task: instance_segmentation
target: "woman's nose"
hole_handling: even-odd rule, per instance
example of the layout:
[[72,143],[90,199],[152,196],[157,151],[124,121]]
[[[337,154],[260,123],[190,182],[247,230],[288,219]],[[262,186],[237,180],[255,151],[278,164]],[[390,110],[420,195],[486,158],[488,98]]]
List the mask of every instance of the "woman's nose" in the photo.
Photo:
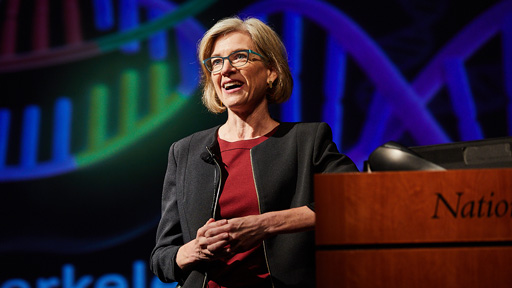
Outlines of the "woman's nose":
[[222,75],[227,74],[232,74],[236,69],[236,68],[232,66],[231,62],[227,59],[225,59],[224,62],[223,66],[221,70]]

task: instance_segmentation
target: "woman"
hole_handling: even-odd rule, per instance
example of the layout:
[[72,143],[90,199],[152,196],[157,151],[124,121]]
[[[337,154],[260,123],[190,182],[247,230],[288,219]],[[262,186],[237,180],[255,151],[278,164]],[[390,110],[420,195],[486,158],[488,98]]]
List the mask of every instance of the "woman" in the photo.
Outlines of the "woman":
[[203,65],[203,104],[214,113],[227,112],[227,121],[219,127],[196,133],[173,144],[170,148],[168,166],[164,182],[162,204],[162,216],[157,233],[157,242],[151,256],[151,270],[164,282],[177,281],[191,287],[315,287],[314,231],[315,219],[313,192],[313,173],[358,171],[349,158],[339,153],[332,139],[330,128],[324,123],[280,123],[270,117],[268,103],[282,103],[291,96],[292,82],[284,46],[275,32],[259,20],[250,18],[243,21],[236,17],[221,20],[206,32],[199,45],[198,53]]

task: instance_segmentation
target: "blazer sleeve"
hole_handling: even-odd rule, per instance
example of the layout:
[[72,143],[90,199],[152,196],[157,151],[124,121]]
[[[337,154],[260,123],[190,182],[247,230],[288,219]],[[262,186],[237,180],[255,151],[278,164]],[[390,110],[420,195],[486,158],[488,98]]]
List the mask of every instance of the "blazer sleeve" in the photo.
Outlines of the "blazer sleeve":
[[339,152],[336,145],[332,139],[332,131],[328,124],[323,122],[318,125],[316,132],[313,154],[313,159],[314,173],[331,173],[354,172],[358,172],[357,167],[349,157]]
[[156,237],[156,244],[151,254],[150,263],[150,268],[155,275],[163,282],[172,282],[176,281],[182,284],[184,276],[176,263],[176,257],[178,249],[183,245],[183,237],[179,219],[179,214],[177,204],[177,194],[176,175],[177,165],[175,151],[176,147],[176,143],[171,145],[168,156],[168,164],[164,180],[162,196],[161,217],[157,230]]
[[[349,157],[339,152],[336,145],[332,139],[332,131],[330,127],[327,123],[321,122],[317,127],[313,152],[313,171],[315,174],[320,173],[332,173],[355,172],[359,172],[358,168]],[[314,211],[314,203],[311,203],[307,206]]]

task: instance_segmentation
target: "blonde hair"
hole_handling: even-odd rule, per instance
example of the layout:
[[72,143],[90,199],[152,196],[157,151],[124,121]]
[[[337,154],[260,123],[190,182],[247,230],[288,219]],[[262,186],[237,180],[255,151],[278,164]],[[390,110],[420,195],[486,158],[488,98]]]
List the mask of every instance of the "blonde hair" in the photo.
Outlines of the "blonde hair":
[[[255,18],[249,18],[242,20],[237,17],[230,17],[219,21],[205,33],[198,46],[198,57],[201,62],[211,56],[216,41],[219,37],[234,31],[248,33],[256,47],[257,52],[264,55],[267,65],[276,71],[277,77],[267,95],[268,102],[277,104],[282,103],[290,98],[293,87],[293,81],[288,64],[287,53],[284,45],[275,31],[266,24]],[[214,86],[211,80],[211,73],[201,64],[202,70],[201,82],[203,86],[203,91],[202,100],[207,109],[214,113],[221,113],[226,110],[216,93]]]

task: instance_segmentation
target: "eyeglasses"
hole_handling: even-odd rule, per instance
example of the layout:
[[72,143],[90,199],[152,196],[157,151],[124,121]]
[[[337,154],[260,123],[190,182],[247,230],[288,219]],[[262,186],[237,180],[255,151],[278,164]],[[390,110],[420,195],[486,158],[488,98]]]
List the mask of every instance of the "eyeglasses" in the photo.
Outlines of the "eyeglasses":
[[258,53],[251,50],[239,50],[232,53],[225,57],[217,56],[206,59],[202,61],[205,66],[207,70],[213,73],[218,72],[222,70],[224,64],[224,60],[227,59],[233,67],[240,67],[244,65],[248,62],[249,58],[249,54],[254,54],[259,56],[265,59],[265,57]]

